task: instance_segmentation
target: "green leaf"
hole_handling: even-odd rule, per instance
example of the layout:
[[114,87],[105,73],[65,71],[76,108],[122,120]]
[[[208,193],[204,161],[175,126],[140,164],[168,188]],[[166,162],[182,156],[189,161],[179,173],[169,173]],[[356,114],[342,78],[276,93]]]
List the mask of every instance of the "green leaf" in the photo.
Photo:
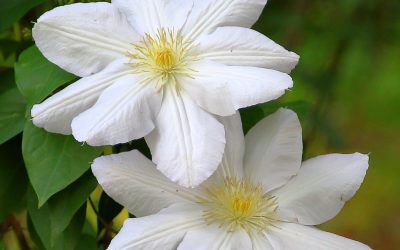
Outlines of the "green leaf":
[[79,241],[81,237],[82,230],[85,220],[86,210],[86,206],[82,206],[79,210],[74,216],[70,224],[57,241],[53,249],[56,250],[72,250],[76,249],[76,248],[80,242]]
[[[40,238],[42,243],[49,249],[53,248],[58,249],[74,249],[75,245],[73,243],[71,246],[68,240],[64,241],[61,239],[67,239],[74,238],[78,240],[79,236],[69,231],[69,227],[71,227],[71,223],[75,223],[74,218],[81,208],[85,206],[87,198],[97,185],[96,180],[90,172],[88,172],[74,183],[64,190],[54,196],[40,208],[37,208],[37,198],[31,187],[28,193],[28,211],[31,217],[34,227]],[[83,221],[80,227],[81,228],[83,227]],[[60,241],[62,241],[63,245],[60,245]]]
[[0,0],[0,31],[2,31],[9,27],[23,16],[31,9],[36,6],[46,1],[44,0]]
[[77,211],[86,201],[92,191],[96,188],[97,184],[96,180],[90,170],[75,182],[62,191],[58,193],[49,199],[48,203],[50,211],[49,215],[52,223],[52,230],[55,232],[61,232],[65,230],[71,220],[73,216]]
[[23,140],[22,151],[29,178],[38,197],[39,203],[41,207],[51,196],[65,188],[80,177],[90,167],[90,163],[101,153],[101,148],[96,148],[83,145],[74,140],[73,136],[68,136],[48,133],[43,130],[36,127],[29,121],[26,124],[23,134]]
[[78,242],[78,244],[75,249],[76,250],[98,250],[97,243],[97,242],[96,238],[90,235],[86,234],[82,234]]
[[10,213],[19,209],[24,206],[28,184],[28,180],[25,168],[23,163],[21,151],[21,137],[17,137],[0,146],[0,203],[1,201],[0,210],[0,224]]
[[25,122],[25,118],[24,118],[26,106],[26,102],[24,98],[16,88],[14,88],[0,95],[0,144],[1,144],[20,133],[23,130]]
[[0,93],[2,94],[7,91],[17,86],[15,84],[14,70],[9,69],[11,70],[6,70],[2,72],[0,72]]
[[39,103],[59,87],[71,81],[76,78],[75,76],[62,70],[62,69],[48,61],[35,46],[33,46],[25,50],[20,56],[18,61],[15,66],[15,76],[17,85],[21,92],[26,98],[30,106],[36,103]]

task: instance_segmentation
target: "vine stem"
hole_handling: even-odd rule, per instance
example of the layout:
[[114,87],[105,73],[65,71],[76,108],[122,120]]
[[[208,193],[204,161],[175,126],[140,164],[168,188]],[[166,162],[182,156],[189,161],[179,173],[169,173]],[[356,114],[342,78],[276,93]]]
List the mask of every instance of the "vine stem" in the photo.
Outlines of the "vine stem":
[[91,197],[88,198],[89,202],[89,203],[95,213],[97,217],[101,223],[106,229],[107,230],[111,231],[112,232],[117,234],[118,232],[111,227],[110,224],[107,223],[101,216],[97,210],[93,201],[91,198]]

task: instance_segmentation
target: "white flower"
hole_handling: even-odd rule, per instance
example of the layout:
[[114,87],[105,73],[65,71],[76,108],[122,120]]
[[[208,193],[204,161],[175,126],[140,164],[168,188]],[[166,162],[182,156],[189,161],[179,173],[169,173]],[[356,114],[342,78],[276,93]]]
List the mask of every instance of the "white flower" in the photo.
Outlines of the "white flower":
[[227,116],[234,114],[237,109],[278,98],[293,84],[287,73],[297,64],[298,56],[286,50],[261,34],[248,28],[257,20],[267,0],[115,0],[111,3],[74,4],[57,8],[44,14],[34,26],[33,35],[37,46],[48,59],[66,70],[83,78],[33,108],[31,112],[34,124],[51,132],[74,135],[77,140],[95,146],[125,143],[145,136],[159,170],[171,179],[185,186],[196,186],[211,175],[221,161],[225,143],[224,128],[213,115]]
[[366,245],[311,227],[333,218],[356,192],[363,180],[368,166],[368,156],[358,153],[346,155],[334,154],[320,156],[301,163],[302,153],[301,127],[296,115],[291,111],[282,109],[256,125],[245,138],[246,150],[239,115],[224,119],[227,135],[227,145],[222,163],[213,176],[197,188],[188,189],[171,182],[155,169],[154,165],[137,151],[102,157],[95,160],[92,169],[100,184],[108,194],[134,214],[142,217],[126,220],[122,229],[112,241],[109,249],[115,250],[132,249],[236,249],[240,250],[253,249],[302,249],[306,250],[319,249],[369,249]]

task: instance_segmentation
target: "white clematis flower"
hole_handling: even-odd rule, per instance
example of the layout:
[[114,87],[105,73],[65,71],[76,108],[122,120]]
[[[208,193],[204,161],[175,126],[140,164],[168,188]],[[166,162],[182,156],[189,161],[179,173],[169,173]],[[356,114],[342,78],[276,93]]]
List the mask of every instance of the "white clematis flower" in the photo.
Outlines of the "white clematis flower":
[[355,193],[362,183],[368,167],[368,156],[358,153],[346,155],[342,154],[333,154],[316,157],[301,163],[302,153],[301,127],[296,114],[289,110],[281,109],[256,125],[248,134],[244,140],[239,115],[223,119],[227,134],[227,145],[221,165],[212,177],[197,188],[191,189],[181,187],[167,179],[155,169],[154,164],[136,151],[97,158],[92,166],[93,172],[106,192],[139,218],[127,219],[122,229],[112,241],[109,250],[140,249],[180,249],[184,250],[203,249],[252,249],[257,250],[280,249],[369,249],[367,245],[329,233],[321,231],[313,227],[334,217]]
[[171,179],[185,186],[196,186],[209,177],[216,169],[222,158],[225,142],[224,127],[213,115],[226,116],[233,115],[237,109],[278,98],[293,84],[288,74],[298,62],[298,56],[286,50],[261,34],[248,28],[257,20],[267,0],[114,0],[110,3],[79,3],[60,7],[46,13],[39,18],[33,29],[33,36],[37,46],[48,59],[62,68],[83,78],[33,108],[31,112],[34,124],[51,132],[74,135],[77,140],[95,146],[125,143],[145,136],[159,170]]

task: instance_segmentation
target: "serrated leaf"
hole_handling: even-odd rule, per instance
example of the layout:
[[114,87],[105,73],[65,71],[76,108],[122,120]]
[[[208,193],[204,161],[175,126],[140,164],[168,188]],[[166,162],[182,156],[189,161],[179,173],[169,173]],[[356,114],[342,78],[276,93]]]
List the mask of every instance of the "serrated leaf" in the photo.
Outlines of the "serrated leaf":
[[1,144],[18,134],[23,130],[25,123],[25,116],[26,102],[24,98],[16,88],[4,92],[6,93],[0,95],[0,144]]
[[68,136],[48,133],[45,131],[36,127],[29,121],[26,124],[23,134],[23,140],[22,151],[29,178],[38,197],[39,206],[42,206],[51,196],[60,191],[76,180],[89,169],[91,163],[101,152],[101,148],[96,148],[82,145],[75,140],[72,136]]
[[15,74],[17,86],[21,92],[26,98],[30,106],[36,103],[39,103],[60,86],[69,82],[76,78],[75,76],[65,71],[48,61],[34,45],[22,52],[15,66]]
[[[36,195],[31,187],[28,193],[28,210],[39,237],[47,249],[74,249],[75,245],[70,245],[67,241],[63,241],[62,239],[68,239],[71,237],[75,237],[75,240],[78,240],[79,236],[73,236],[71,232],[67,232],[80,208],[85,207],[87,198],[97,185],[96,181],[92,174],[89,171],[79,179],[64,190],[58,193],[40,208],[37,207],[37,199]],[[63,245],[59,245],[60,237],[63,242]],[[82,228],[83,224],[79,227]]]
[[15,22],[19,19],[31,9],[36,6],[46,1],[44,0],[1,0],[0,3],[1,8],[0,9],[0,31],[2,31],[11,26]]
[[1,201],[0,210],[0,223],[12,212],[23,207],[25,202],[27,188],[28,186],[28,180],[26,172],[24,168],[21,151],[21,137],[17,137],[0,146],[0,203]]

